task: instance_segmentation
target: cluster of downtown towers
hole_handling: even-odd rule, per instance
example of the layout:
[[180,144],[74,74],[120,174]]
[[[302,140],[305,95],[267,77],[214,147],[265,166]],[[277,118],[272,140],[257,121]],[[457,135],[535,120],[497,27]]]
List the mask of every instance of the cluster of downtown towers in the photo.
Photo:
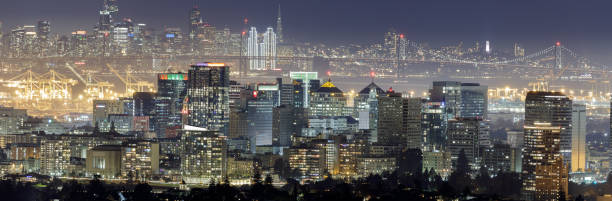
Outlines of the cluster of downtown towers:
[[[288,78],[279,78],[273,83],[263,83],[243,85],[229,79],[230,68],[221,63],[199,63],[192,66],[188,73],[165,73],[158,76],[158,91],[151,100],[138,107],[149,108],[158,137],[165,138],[180,132],[181,146],[181,171],[186,175],[220,178],[224,171],[224,164],[213,168],[215,157],[213,147],[240,149],[246,153],[270,153],[288,156],[290,168],[299,170],[302,178],[317,179],[327,172],[333,175],[350,177],[359,176],[357,157],[367,158],[368,146],[387,147],[383,154],[392,154],[394,149],[409,150],[419,154],[423,169],[434,168],[440,175],[447,175],[455,165],[460,154],[464,154],[473,168],[484,166],[492,171],[522,171],[523,183],[523,194],[527,200],[557,199],[561,192],[567,193],[568,175],[569,169],[585,170],[584,155],[584,141],[575,135],[585,132],[585,105],[573,105],[571,99],[559,92],[535,91],[529,92],[526,98],[523,142],[520,147],[513,147],[511,152],[505,153],[504,146],[493,145],[489,139],[489,124],[487,120],[487,87],[476,83],[464,83],[449,81],[434,82],[428,98],[407,97],[390,89],[384,90],[372,82],[357,94],[344,93],[329,80],[322,83],[315,72],[292,72]],[[338,149],[311,153],[311,148],[321,148],[321,140],[341,145]],[[382,167],[386,161],[371,160],[382,163],[370,168],[392,170],[397,167]],[[314,156],[321,157],[322,164],[308,162]],[[500,158],[510,158],[515,161],[506,161]],[[94,122],[96,114],[94,102]],[[366,165],[359,164],[362,170]],[[341,157],[335,160],[331,157]]]

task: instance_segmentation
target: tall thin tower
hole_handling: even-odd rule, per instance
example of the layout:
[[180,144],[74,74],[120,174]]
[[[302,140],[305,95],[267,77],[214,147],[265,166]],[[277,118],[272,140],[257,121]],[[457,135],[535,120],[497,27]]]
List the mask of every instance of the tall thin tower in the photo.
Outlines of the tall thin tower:
[[562,49],[561,44],[560,42],[556,42],[555,47],[555,67],[558,69],[564,68],[562,66]]
[[278,40],[281,44],[282,43],[284,42],[282,28],[281,8],[280,4],[279,3],[278,9],[277,22],[276,28],[276,32],[278,36]]

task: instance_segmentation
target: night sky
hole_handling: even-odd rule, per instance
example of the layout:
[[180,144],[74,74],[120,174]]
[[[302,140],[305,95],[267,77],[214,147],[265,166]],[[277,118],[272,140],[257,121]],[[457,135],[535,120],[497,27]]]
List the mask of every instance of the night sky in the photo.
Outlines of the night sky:
[[[421,0],[284,0],[198,0],[205,21],[217,27],[228,26],[234,30],[240,30],[242,18],[247,17],[251,23],[261,29],[275,25],[276,11],[278,4],[282,4],[285,36],[292,40],[331,44],[335,45],[352,43],[367,44],[380,41],[384,32],[392,27],[406,34],[409,39],[429,43],[434,46],[456,44],[461,41],[470,46],[477,40],[491,40],[494,45],[511,48],[512,43],[519,42],[532,51],[538,48],[550,46],[557,40],[581,54],[589,55],[598,61],[612,64],[612,58],[608,58],[612,49],[612,1],[543,0],[539,1],[513,0]],[[103,0],[3,0],[0,4],[0,21],[4,22],[3,31],[5,32],[16,25],[33,24],[40,19],[50,19],[53,33],[64,34],[76,29],[91,29],[97,22],[97,12],[101,7]],[[130,17],[159,30],[166,26],[173,27],[180,27],[186,30],[189,10],[194,4],[194,0],[119,0],[119,17]]]

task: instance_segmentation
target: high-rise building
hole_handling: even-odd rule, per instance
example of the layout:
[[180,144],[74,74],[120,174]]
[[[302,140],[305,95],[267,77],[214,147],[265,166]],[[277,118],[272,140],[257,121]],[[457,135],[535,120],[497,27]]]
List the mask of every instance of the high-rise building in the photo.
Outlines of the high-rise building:
[[447,134],[446,136],[447,121],[448,119],[444,112],[446,110],[444,102],[432,102],[428,101],[423,104],[422,116],[421,121],[421,125],[423,140],[424,145],[437,147],[439,148],[447,146]]
[[532,125],[535,123],[549,123],[553,126],[560,127],[560,151],[563,157],[563,161],[570,166],[571,162],[572,128],[571,129],[572,115],[572,101],[562,93],[556,92],[533,91],[528,93],[525,102],[525,116],[524,125]]
[[159,143],[150,141],[129,141],[122,144],[121,155],[121,173],[123,177],[134,177],[131,179],[145,180],[150,178],[154,175],[159,174],[160,148]]
[[268,146],[272,145],[273,116],[274,102],[275,100],[274,91],[261,91],[256,90],[252,92],[252,97],[248,101],[247,106],[247,110],[248,134],[251,144],[251,151],[255,151],[256,146]]
[[283,29],[282,26],[281,9],[281,7],[279,3],[278,10],[276,25],[276,30],[278,37],[278,42],[280,43],[284,43]]
[[412,149],[421,149],[423,143],[423,139],[421,126],[422,110],[422,98],[403,98],[402,115],[402,119],[403,130],[407,143],[407,148]]
[[199,63],[195,65],[192,65],[188,73],[187,95],[186,99],[187,105],[187,125],[199,127],[212,131],[220,131],[221,135],[227,136],[229,128],[229,116],[230,112],[229,103],[229,74],[230,68],[223,63]]
[[433,86],[430,90],[430,102],[439,102],[443,105],[445,110],[443,112],[447,119],[452,119],[460,116],[461,100],[461,83],[453,81],[437,81],[433,82]]
[[260,67],[266,70],[276,70],[276,58],[277,54],[276,50],[277,44],[277,37],[272,27],[268,27],[266,31],[263,36],[263,42],[261,43],[260,52],[259,50],[261,61]]
[[404,130],[403,121],[403,110],[401,109],[403,106],[403,99],[400,93],[396,93],[391,89],[385,93],[386,95],[378,97],[378,105],[377,112],[378,110],[377,131],[377,142],[384,145],[404,145],[407,141]]
[[586,171],[586,158],[587,154],[586,138],[586,118],[586,106],[579,104],[572,104],[572,130],[571,153],[571,171],[575,172]]
[[187,83],[188,77],[186,73],[162,73],[158,75],[157,85],[158,87],[157,95],[155,99],[155,124],[156,132],[158,137],[165,137],[166,129],[179,128],[182,124],[183,102],[187,93]]
[[309,117],[321,117],[325,116],[329,117],[336,116],[343,116],[343,112],[346,102],[346,98],[341,90],[339,89],[329,80],[325,83],[317,90],[311,93],[310,98],[310,110]]
[[[320,82],[318,79],[318,73],[316,72],[290,72],[290,78],[295,81],[296,81],[301,84],[302,88],[300,92],[301,92],[301,96],[300,94],[295,94],[294,100],[295,102],[294,106],[299,107],[300,107],[297,105],[301,103],[301,107],[305,108],[309,108],[309,102],[310,98],[309,97],[311,92],[317,90],[320,86]],[[302,99],[301,101],[299,97],[303,98]]]
[[188,183],[209,183],[211,180],[220,181],[226,176],[227,170],[227,140],[225,136],[219,136],[220,133],[212,131],[203,131],[198,128],[187,127],[183,132],[179,143],[180,147],[181,162],[180,169],[184,180]]
[[554,126],[548,122],[532,122],[534,123],[525,124],[524,129],[525,135],[522,165],[523,184],[522,195],[524,200],[559,200],[561,193],[565,193],[565,197],[567,197],[567,190],[568,181],[567,168],[564,164],[560,150],[561,126]]
[[261,62],[260,61],[259,55],[259,50],[258,35],[256,27],[251,27],[249,33],[248,31],[247,46],[247,55],[249,63],[249,69],[252,70],[263,70],[260,66]]
[[189,21],[189,34],[190,39],[194,39],[198,33],[199,29],[202,24],[202,19],[200,10],[197,5],[190,10]]
[[478,83],[461,83],[461,90],[460,117],[467,118],[487,119],[488,97],[488,87],[481,85]]
[[464,152],[470,164],[474,165],[478,156],[479,150],[479,145],[478,141],[480,125],[480,120],[476,118],[460,118],[448,120],[448,129],[447,133],[448,139],[448,150],[450,151],[453,168],[457,166],[457,160],[462,150]]

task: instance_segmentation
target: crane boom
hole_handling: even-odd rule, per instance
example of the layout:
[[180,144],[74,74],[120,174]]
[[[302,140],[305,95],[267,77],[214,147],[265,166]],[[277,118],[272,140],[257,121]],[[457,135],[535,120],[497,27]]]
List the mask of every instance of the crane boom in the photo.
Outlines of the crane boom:
[[85,80],[71,65],[67,62],[66,63],[66,67],[77,76],[77,78],[85,84],[87,84],[85,85],[91,84]]

